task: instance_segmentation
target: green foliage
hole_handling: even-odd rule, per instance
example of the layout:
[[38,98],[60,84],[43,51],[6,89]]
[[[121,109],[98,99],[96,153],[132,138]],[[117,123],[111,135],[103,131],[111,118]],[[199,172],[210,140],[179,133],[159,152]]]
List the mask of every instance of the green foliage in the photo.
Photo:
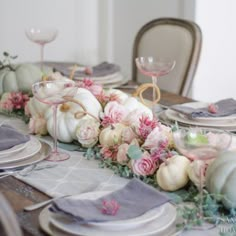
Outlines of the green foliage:
[[[197,188],[190,182],[188,186],[183,189],[173,192],[167,192],[167,194],[170,198],[172,203],[176,206],[178,215],[182,218],[182,221],[176,225],[178,230],[189,230],[195,227],[200,226],[206,221],[215,225],[219,225],[219,228],[224,226],[225,222],[229,228],[227,232],[219,231],[220,236],[236,236],[236,209],[226,210],[221,202],[222,196],[208,193],[205,189],[203,192],[202,204],[203,208],[203,218],[196,217],[201,214],[200,207],[201,200],[199,192]],[[149,176],[138,176],[134,174],[128,165],[122,165],[113,160],[108,158],[104,159],[100,153],[100,148],[96,146],[92,148],[88,148],[84,155],[88,159],[95,159],[100,160],[99,166],[102,168],[108,168],[112,170],[116,174],[122,177],[128,178],[132,178],[134,177],[138,178],[146,183],[158,188],[155,175]]]
[[130,145],[128,149],[127,153],[130,159],[140,159],[143,153],[139,146],[135,145]]

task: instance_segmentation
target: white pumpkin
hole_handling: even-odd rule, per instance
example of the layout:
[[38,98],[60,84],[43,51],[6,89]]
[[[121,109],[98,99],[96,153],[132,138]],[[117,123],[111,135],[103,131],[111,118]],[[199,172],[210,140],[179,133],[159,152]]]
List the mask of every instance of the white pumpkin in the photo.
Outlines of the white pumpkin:
[[125,100],[123,104],[128,111],[130,113],[134,111],[135,110],[139,110],[140,112],[141,114],[141,112],[146,114],[151,120],[153,117],[153,115],[151,109],[140,102],[135,98],[133,97],[129,97],[129,98]]
[[114,95],[117,96],[118,99],[120,103],[124,103],[128,98],[129,96],[125,93],[120,90],[116,89],[107,89],[109,90],[105,90],[105,95],[110,96],[110,95]]
[[122,133],[124,129],[126,126],[120,123],[116,123],[116,124],[111,125],[107,127],[102,130],[99,136],[99,141],[102,146],[112,147],[113,146],[117,144],[121,144],[122,142]]
[[[84,110],[80,105],[74,102],[68,102],[59,106],[57,113],[57,130],[58,140],[65,142],[72,142],[73,140],[77,140],[76,133],[76,129],[80,119],[87,119],[90,115],[83,114]],[[99,113],[103,110],[100,104],[91,92],[83,88],[79,88],[76,95],[74,96],[75,101],[79,101],[89,114],[90,113],[94,118],[99,119]],[[53,135],[53,113],[52,109],[48,109],[45,115],[47,122],[47,128],[50,135]],[[75,117],[75,113],[81,112],[81,116]]]
[[191,161],[184,156],[178,155],[176,155],[172,157],[167,159],[166,162],[162,163],[157,171],[156,176],[158,184],[163,190],[168,191],[175,191],[183,187],[188,183],[189,179],[187,172],[187,169],[190,162]]

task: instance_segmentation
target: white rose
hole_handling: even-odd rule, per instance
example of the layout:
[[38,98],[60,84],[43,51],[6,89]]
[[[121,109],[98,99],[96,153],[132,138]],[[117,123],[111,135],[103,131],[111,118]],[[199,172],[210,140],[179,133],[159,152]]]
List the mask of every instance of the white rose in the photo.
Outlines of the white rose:
[[92,147],[97,143],[99,135],[99,128],[100,124],[94,119],[88,118],[90,119],[81,119],[77,127],[76,134],[78,141],[82,146],[87,148]]

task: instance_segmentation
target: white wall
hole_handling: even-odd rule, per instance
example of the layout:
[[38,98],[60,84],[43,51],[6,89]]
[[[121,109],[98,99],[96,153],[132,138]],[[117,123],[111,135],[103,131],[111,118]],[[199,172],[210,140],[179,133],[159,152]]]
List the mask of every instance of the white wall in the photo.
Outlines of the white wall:
[[37,25],[48,25],[57,27],[59,31],[58,38],[53,42],[45,46],[45,60],[68,61],[75,61],[81,63],[94,65],[105,60],[119,64],[126,77],[131,78],[131,70],[132,48],[135,36],[140,28],[146,23],[154,18],[163,17],[169,17],[192,18],[193,6],[194,0],[92,0],[9,0],[0,0],[0,26],[1,30],[0,39],[0,59],[3,51],[7,51],[15,55],[16,53],[19,57],[17,62],[32,61],[39,61],[39,46],[29,41],[26,37],[24,33],[26,27]]
[[236,25],[235,27],[236,17],[235,13],[236,7],[236,0],[198,0],[196,3],[196,21],[201,27],[203,35],[203,47],[200,62],[194,82],[193,93],[193,97],[198,100],[205,101],[211,101],[213,102],[223,98],[231,97],[236,98],[236,74],[234,70],[236,59],[235,60],[236,50]]

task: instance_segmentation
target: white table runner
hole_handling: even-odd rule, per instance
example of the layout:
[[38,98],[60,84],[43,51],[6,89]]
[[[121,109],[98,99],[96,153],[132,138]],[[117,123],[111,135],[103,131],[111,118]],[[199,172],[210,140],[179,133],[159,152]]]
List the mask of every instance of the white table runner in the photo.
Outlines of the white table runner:
[[[54,167],[40,170],[35,170],[25,177],[18,175],[15,177],[36,188],[52,197],[64,195],[79,194],[84,192],[104,190],[115,190],[125,185],[130,180],[115,175],[112,170],[99,168],[98,165],[98,161],[94,160],[88,160],[83,157],[83,153],[76,151],[70,151],[70,159],[60,162],[55,162],[43,161],[38,165],[51,164],[58,164]],[[171,235],[196,236],[200,235],[205,236],[214,236],[219,235],[220,229],[225,230],[227,229],[224,225],[220,225],[220,226],[211,230],[204,231],[193,230],[178,234]],[[25,133],[28,133],[28,127],[24,122],[18,119],[10,117],[11,118],[0,115],[0,122],[4,120],[9,124]],[[49,137],[43,137],[42,140],[52,143],[52,139]],[[236,147],[236,140],[235,138],[232,147]],[[68,152],[65,149],[60,151]]]

